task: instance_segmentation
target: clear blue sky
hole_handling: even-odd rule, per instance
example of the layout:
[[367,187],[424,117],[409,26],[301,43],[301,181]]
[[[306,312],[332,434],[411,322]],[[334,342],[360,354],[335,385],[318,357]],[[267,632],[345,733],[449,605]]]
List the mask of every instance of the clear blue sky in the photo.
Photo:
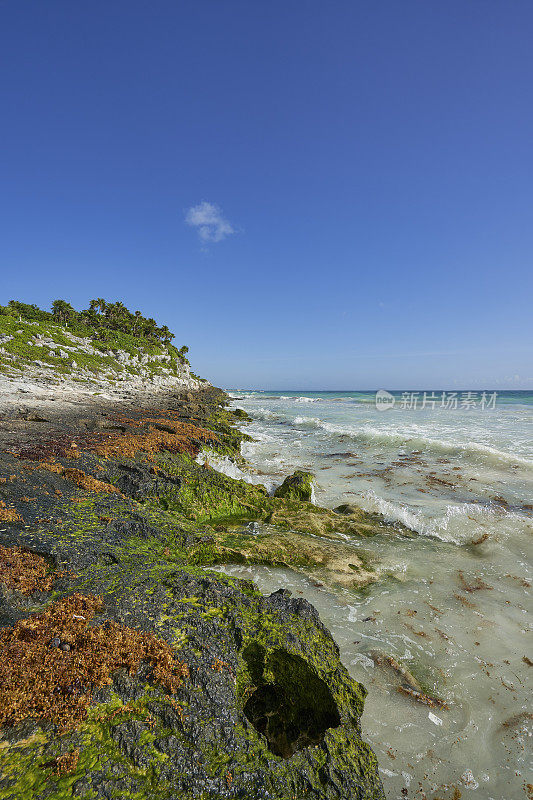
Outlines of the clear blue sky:
[[532,387],[533,181],[533,4],[528,0],[404,0],[332,0],[0,0],[0,303],[15,298],[47,307],[58,296],[80,308],[95,296],[121,300],[174,329],[177,344],[188,343],[193,369],[228,387],[291,388]]

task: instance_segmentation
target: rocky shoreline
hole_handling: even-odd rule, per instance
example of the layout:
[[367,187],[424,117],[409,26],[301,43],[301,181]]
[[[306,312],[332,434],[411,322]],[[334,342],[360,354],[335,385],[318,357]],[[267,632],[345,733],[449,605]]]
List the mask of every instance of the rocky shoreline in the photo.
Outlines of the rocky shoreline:
[[[282,590],[264,598],[251,583],[208,570],[211,565],[227,562],[282,563],[342,580],[344,571],[361,584],[371,579],[371,570],[363,564],[345,564],[340,549],[335,564],[316,544],[314,553],[305,549],[303,531],[311,528],[335,545],[335,528],[359,534],[380,523],[350,510],[342,515],[315,507],[306,498],[305,480],[297,477],[273,497],[264,488],[220,474],[209,466],[209,456],[238,458],[243,434],[234,425],[243,419],[227,408],[228,397],[220,390],[207,386],[195,392],[136,394],[126,397],[77,396],[74,403],[17,401],[0,425],[0,612],[5,655],[0,677],[0,798],[192,798],[355,798],[362,800],[384,799],[374,754],[362,738],[360,721],[366,692],[340,664],[338,648],[311,605]],[[259,537],[252,526],[257,519],[267,528]]]

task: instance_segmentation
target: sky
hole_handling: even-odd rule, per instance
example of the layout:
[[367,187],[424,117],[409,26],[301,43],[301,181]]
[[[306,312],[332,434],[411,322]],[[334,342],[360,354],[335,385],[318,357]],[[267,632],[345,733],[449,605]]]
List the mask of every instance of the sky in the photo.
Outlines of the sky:
[[123,302],[174,330],[176,345],[188,344],[193,370],[223,387],[284,389],[533,388],[533,4],[528,0],[404,0],[321,0],[90,0],[0,0],[0,304],[15,298],[45,307],[60,297],[83,309],[94,296]]

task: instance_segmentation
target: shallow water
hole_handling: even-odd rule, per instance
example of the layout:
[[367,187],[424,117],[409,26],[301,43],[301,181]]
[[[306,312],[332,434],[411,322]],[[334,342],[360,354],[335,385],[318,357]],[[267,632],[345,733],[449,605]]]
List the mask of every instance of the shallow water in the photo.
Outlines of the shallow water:
[[[514,393],[491,409],[396,409],[377,412],[371,397],[354,393],[297,395],[250,392],[234,400],[255,418],[244,430],[257,440],[244,446],[243,454],[270,487],[296,468],[307,467],[317,473],[317,502],[332,507],[348,500],[410,526],[421,535],[411,540],[385,535],[353,543],[377,566],[381,579],[363,592],[331,591],[294,571],[261,567],[226,567],[233,574],[252,577],[265,594],[282,586],[312,601],[339,644],[345,665],[369,690],[363,721],[363,731],[377,753],[388,798],[470,798],[508,800],[528,797],[527,784],[533,783],[531,756],[532,716],[527,658],[533,659],[531,643],[531,516],[533,461],[531,397]],[[430,708],[398,692],[399,676],[389,667],[376,665],[370,653],[378,651],[391,655],[409,669],[429,693],[442,699],[448,708]]]

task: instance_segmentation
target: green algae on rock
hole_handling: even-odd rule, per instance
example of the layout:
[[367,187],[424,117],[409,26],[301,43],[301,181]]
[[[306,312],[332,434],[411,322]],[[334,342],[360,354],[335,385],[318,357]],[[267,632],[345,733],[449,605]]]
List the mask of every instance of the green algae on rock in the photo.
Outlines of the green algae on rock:
[[[337,646],[310,604],[281,590],[265,598],[249,583],[205,569],[230,552],[243,559],[257,557],[290,563],[290,557],[299,558],[305,568],[327,570],[325,551],[311,550],[312,536],[266,523],[264,535],[247,529],[249,521],[280,517],[289,525],[299,514],[323,520],[325,545],[342,548],[342,541],[334,535],[335,523],[355,525],[337,514],[294,499],[270,497],[264,488],[231,479],[195,462],[189,454],[177,452],[137,453],[132,459],[112,454],[107,458],[79,447],[79,452],[57,459],[63,468],[71,468],[74,454],[77,469],[120,490],[112,493],[93,493],[65,479],[62,469],[51,471],[5,452],[0,453],[1,472],[13,477],[0,486],[0,497],[24,513],[25,524],[6,524],[0,536],[1,545],[38,553],[53,566],[53,589],[29,597],[11,592],[0,593],[2,624],[11,625],[77,592],[103,598],[99,620],[156,636],[174,651],[191,676],[170,695],[158,683],[148,662],[141,665],[134,676],[119,668],[112,676],[113,684],[94,691],[86,720],[60,737],[52,725],[36,717],[0,730],[0,799],[5,800],[79,797],[106,800],[117,795],[145,800],[247,798],[289,800],[294,798],[384,800],[375,755],[361,737],[360,719],[366,692],[341,665]],[[171,401],[174,417],[217,433],[219,451],[237,453],[243,435],[231,427],[232,416],[223,412],[224,394],[206,389],[188,399]],[[76,434],[76,417],[62,422],[62,434]]]
[[208,564],[251,564],[289,567],[332,587],[339,586],[350,588],[363,587],[377,579],[377,574],[360,552],[344,540],[331,537],[319,537],[289,530],[285,531],[272,526],[259,526],[252,529],[245,527],[239,530],[213,533],[209,546],[204,545],[199,547],[195,554],[197,563]]
[[295,500],[310,501],[312,500],[315,477],[312,473],[300,470],[297,470],[291,475],[287,477],[279,487],[275,490],[274,495],[276,497]]

